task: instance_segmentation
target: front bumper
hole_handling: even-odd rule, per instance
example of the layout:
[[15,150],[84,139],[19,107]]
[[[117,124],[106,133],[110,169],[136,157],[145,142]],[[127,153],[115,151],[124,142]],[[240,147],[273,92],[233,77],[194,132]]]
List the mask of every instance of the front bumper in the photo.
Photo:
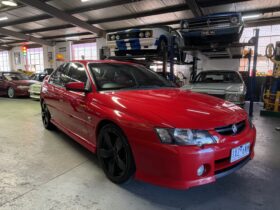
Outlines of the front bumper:
[[29,92],[28,88],[21,89],[17,88],[15,90],[15,95],[18,96],[29,96]]
[[[235,136],[219,136],[220,143],[210,145],[206,145],[201,147],[195,146],[187,146],[169,145],[158,143],[148,143],[155,140],[147,141],[142,141],[139,139],[132,143],[132,148],[137,168],[136,173],[136,179],[166,187],[178,189],[187,189],[191,187],[202,185],[216,181],[216,179],[229,174],[237,170],[254,157],[254,149],[256,134],[256,130],[248,125],[242,132]],[[232,163],[230,161],[231,150],[250,141],[250,155]],[[207,170],[205,174],[201,176],[197,176],[197,170],[201,165],[205,165]]]
[[40,92],[37,92],[29,91],[30,94],[30,98],[36,99],[40,99]]
[[112,41],[107,41],[107,45],[111,50],[115,51],[119,51],[136,50],[156,50],[157,48],[157,39],[155,38],[134,38],[132,39],[128,39]]

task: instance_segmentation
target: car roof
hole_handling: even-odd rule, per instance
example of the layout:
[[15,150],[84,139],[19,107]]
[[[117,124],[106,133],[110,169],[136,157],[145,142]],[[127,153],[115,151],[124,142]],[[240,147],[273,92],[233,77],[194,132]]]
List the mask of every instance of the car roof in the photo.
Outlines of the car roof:
[[2,71],[1,73],[0,71],[1,74],[10,73],[20,74],[20,72],[6,71]]
[[216,72],[233,72],[237,73],[239,71],[231,70],[204,70],[198,73],[203,73]]
[[82,64],[87,65],[89,63],[105,63],[118,64],[122,64],[133,65],[137,65],[134,63],[125,61],[109,60],[72,60],[68,62],[75,62],[84,63]]

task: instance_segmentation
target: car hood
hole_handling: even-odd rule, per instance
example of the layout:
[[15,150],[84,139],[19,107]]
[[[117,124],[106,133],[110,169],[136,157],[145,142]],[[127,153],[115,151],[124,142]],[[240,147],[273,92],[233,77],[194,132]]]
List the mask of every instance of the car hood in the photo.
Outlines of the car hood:
[[42,82],[38,82],[38,80],[36,83],[29,85],[32,87],[41,87],[42,86]]
[[244,88],[244,84],[242,83],[196,83],[188,85],[187,85],[182,88],[183,89],[191,90],[195,92],[207,93],[212,94],[214,93],[219,94],[224,94],[228,92],[237,92],[244,93],[245,89]]
[[116,112],[125,113],[136,118],[145,120],[146,122],[151,123],[155,126],[184,128],[201,129],[210,129],[242,121],[248,116],[245,111],[232,103],[210,96],[176,88],[171,88],[169,89],[141,90],[107,92],[99,93],[95,98],[95,103],[99,103],[112,109]]
[[24,86],[30,86],[30,85],[38,83],[38,81],[32,80],[11,80],[13,81],[9,81],[12,83],[19,86],[21,85]]

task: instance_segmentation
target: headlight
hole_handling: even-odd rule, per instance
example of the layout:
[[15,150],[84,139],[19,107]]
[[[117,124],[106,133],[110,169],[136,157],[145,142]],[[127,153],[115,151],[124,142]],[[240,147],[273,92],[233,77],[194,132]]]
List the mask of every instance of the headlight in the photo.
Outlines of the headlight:
[[182,27],[183,29],[187,29],[189,26],[188,21],[187,23],[186,21],[182,23]]
[[237,24],[239,20],[238,17],[234,16],[230,18],[231,23],[236,24]]
[[116,35],[116,39],[119,40],[120,38],[120,36],[118,35]]
[[17,86],[18,89],[28,89],[30,87],[28,86]]
[[146,31],[145,34],[145,36],[146,38],[151,37],[151,32],[150,31]]
[[115,40],[116,36],[114,35],[113,34],[110,38],[111,40]]
[[244,97],[242,95],[238,94],[226,94],[225,99],[225,100],[233,102],[237,102],[242,101],[240,100]]
[[139,35],[140,38],[143,38],[144,37],[144,33],[142,32],[140,32]]
[[170,144],[189,145],[194,145],[201,146],[207,144],[212,144],[217,143],[217,138],[209,134],[208,131],[202,130],[182,129],[174,129],[160,128],[156,128],[156,131],[162,143]]

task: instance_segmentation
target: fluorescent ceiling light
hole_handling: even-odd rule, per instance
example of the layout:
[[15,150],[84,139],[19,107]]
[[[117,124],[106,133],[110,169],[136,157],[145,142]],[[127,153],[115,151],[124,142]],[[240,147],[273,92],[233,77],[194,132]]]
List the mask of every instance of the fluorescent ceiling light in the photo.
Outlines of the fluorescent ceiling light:
[[242,16],[242,18],[243,20],[248,19],[252,19],[257,18],[261,16],[261,14],[251,14],[253,15],[248,15]]
[[88,0],[81,0],[81,2],[86,2],[90,0]]
[[75,37],[66,37],[65,40],[79,40],[81,39],[77,36],[73,36]]
[[8,19],[8,17],[4,16],[6,17],[0,17],[0,21],[3,21]]
[[0,2],[3,3],[1,4],[8,6],[13,6],[14,7],[19,5],[15,2],[11,0],[4,0]]

